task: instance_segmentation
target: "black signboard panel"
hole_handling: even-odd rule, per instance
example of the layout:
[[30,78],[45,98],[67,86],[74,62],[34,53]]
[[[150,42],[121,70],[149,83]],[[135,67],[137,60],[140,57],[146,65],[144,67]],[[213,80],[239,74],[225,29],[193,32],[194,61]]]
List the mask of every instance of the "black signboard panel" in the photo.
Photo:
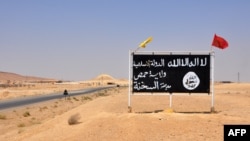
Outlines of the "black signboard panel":
[[210,55],[157,55],[133,54],[132,70],[133,68],[132,77],[132,92],[166,92],[173,93],[171,92],[200,93],[210,93]]

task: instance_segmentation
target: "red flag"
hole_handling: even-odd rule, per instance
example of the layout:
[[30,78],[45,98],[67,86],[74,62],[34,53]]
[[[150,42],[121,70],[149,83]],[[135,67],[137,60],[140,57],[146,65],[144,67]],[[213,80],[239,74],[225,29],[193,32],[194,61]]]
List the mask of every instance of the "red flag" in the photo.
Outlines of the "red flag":
[[215,33],[214,38],[212,44],[212,46],[219,47],[217,48],[224,49],[228,47],[228,42],[223,38],[219,36],[218,37]]

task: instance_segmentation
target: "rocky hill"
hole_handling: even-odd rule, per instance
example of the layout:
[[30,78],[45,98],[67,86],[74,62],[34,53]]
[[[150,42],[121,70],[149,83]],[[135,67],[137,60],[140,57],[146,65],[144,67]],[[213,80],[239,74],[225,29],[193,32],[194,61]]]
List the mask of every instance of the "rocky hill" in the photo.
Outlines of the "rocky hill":
[[57,81],[54,79],[46,78],[31,76],[26,76],[14,73],[8,72],[1,72],[0,70],[0,82],[3,82],[1,83],[11,81],[11,82],[14,81],[21,81],[25,82],[26,80],[26,82],[37,81]]

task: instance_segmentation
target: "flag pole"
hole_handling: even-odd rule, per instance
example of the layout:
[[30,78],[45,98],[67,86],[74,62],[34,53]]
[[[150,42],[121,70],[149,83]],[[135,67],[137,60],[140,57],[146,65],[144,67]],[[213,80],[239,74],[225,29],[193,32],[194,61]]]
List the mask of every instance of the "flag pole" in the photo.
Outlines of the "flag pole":
[[213,46],[211,46],[210,51],[211,52],[215,51],[213,50]]
[[141,47],[137,47],[134,51],[134,52],[138,51]]
[[140,47],[138,47],[133,51],[131,53],[131,50],[129,50],[129,85],[128,100],[128,112],[132,112],[131,101],[131,93],[133,93],[133,91],[131,87],[132,87],[131,81],[132,81],[131,71],[133,68],[132,64],[131,66],[131,61],[133,61],[133,57],[134,53],[140,49],[140,48],[144,48],[147,46],[145,45],[152,41],[152,37],[150,37],[147,39],[138,46]]
[[[213,46],[213,42],[210,48],[210,52],[212,53],[214,51]],[[214,42],[214,39],[213,40]]]
[[140,47],[138,47],[133,51],[129,50],[129,86],[128,90],[129,88],[128,93],[128,112],[131,113],[132,112],[131,101],[131,93],[133,93],[132,90],[132,85],[131,80],[132,82],[131,71],[132,68],[131,63],[131,58],[133,61],[133,57],[134,53],[140,49]]
[[131,113],[132,112],[131,101],[131,94],[132,92],[133,94],[132,89],[131,86],[132,88],[131,80],[132,82],[131,71],[132,68],[131,63],[131,58],[133,61],[133,56],[135,52],[139,50],[141,47],[137,47],[134,51],[129,50],[129,85],[128,100],[128,112]]
[[214,65],[215,51],[214,53],[213,48],[211,45],[211,50],[210,54],[211,58],[211,111],[212,113],[215,112],[214,103]]
[[213,46],[220,48],[220,49],[224,49],[228,47],[228,42],[223,38],[214,34],[214,36],[211,47],[210,51],[212,52],[210,54],[211,58],[211,85],[212,101],[211,112],[214,112],[215,111],[214,106],[214,65],[215,53],[213,49]]
[[134,51],[129,50],[129,86],[128,90],[129,88],[128,95],[128,112],[131,113],[132,112],[131,99],[131,93],[133,93],[132,90],[132,85],[131,80],[132,82],[131,69],[132,69],[131,60],[133,60],[133,56],[135,52],[139,50],[141,47],[137,47]]
[[215,112],[214,103],[214,63],[215,53],[213,48],[213,44],[216,34],[215,34],[213,39],[212,44],[210,48],[211,63],[211,113]]

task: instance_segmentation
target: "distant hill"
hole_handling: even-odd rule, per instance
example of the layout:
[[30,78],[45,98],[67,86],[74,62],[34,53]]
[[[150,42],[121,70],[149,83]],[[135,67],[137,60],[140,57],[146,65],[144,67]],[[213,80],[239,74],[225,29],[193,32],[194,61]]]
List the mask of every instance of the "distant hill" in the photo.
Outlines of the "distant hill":
[[117,79],[111,76],[112,75],[105,74],[101,74],[92,79],[87,81],[83,81],[80,83],[88,83],[96,86],[103,85],[112,85],[127,86],[128,84],[128,80],[124,79]]
[[14,73],[8,72],[1,72],[0,70],[0,82],[15,81],[24,81],[28,82],[35,81],[56,81],[58,80],[47,78],[38,77],[32,76],[26,76]]
[[99,75],[95,78],[92,80],[100,80],[98,81],[107,80],[112,80],[110,81],[115,80],[113,77],[107,74],[101,74]]

